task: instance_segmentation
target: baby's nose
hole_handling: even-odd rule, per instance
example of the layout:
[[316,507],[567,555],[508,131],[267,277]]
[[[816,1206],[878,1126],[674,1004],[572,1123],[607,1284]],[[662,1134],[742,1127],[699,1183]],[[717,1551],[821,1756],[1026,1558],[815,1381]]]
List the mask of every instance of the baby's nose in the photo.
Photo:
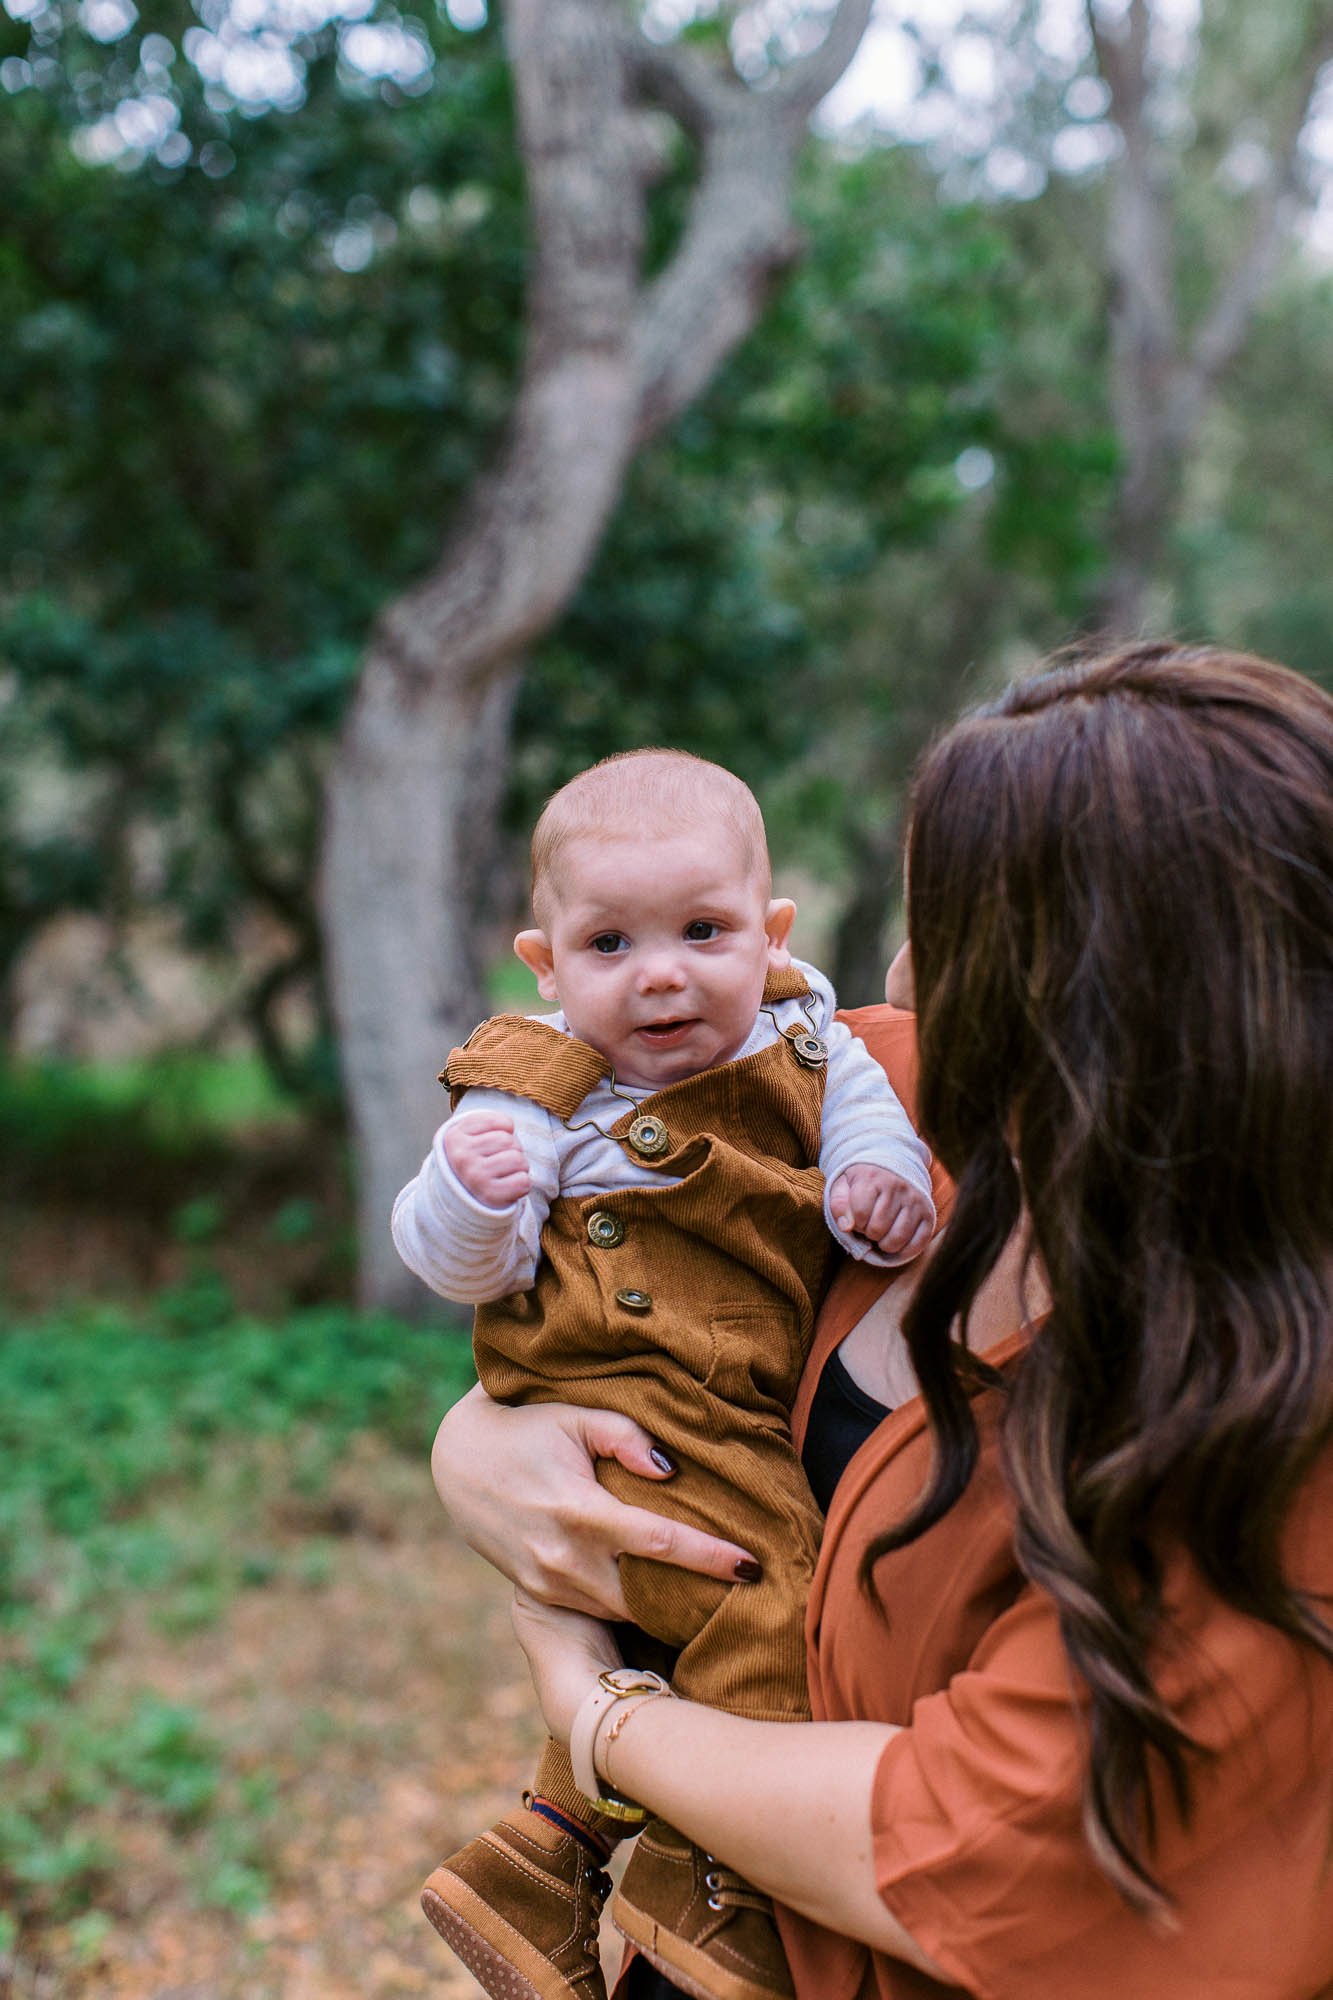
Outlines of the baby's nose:
[[677,954],[665,950],[646,953],[640,964],[638,978],[639,991],[646,992],[669,990],[680,990],[685,984],[684,970]]

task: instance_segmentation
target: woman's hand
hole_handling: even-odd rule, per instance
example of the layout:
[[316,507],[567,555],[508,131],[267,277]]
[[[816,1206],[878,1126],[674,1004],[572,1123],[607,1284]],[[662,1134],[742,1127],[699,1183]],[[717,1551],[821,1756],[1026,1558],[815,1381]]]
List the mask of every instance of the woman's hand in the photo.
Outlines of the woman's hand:
[[614,1498],[596,1481],[595,1460],[613,1456],[628,1470],[650,1480],[668,1480],[675,1469],[646,1431],[624,1415],[547,1403],[515,1408],[495,1403],[478,1387],[456,1404],[439,1426],[431,1464],[441,1500],[467,1543],[534,1600],[603,1618],[624,1619],[627,1615],[617,1559],[626,1553],[684,1567],[728,1582],[757,1580],[759,1567],[742,1547]]
[[515,1633],[527,1658],[539,1703],[550,1734],[567,1745],[574,1716],[585,1697],[593,1690],[600,1672],[622,1665],[621,1656],[604,1622],[584,1614],[545,1604],[518,1587],[515,1591],[511,1614]]

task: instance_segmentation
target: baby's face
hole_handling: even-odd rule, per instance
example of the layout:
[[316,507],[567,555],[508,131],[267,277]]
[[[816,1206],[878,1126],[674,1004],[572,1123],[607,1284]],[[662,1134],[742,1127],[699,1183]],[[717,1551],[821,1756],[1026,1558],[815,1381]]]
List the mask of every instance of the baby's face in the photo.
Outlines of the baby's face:
[[786,943],[795,905],[768,899],[765,885],[747,865],[736,836],[726,824],[711,823],[666,838],[646,832],[611,838],[580,837],[561,849],[544,931],[521,932],[515,948],[535,972],[543,998],[559,1000],[572,1032],[610,1059],[619,1081],[656,1090],[732,1058],[751,1031],[769,969],[789,963]]

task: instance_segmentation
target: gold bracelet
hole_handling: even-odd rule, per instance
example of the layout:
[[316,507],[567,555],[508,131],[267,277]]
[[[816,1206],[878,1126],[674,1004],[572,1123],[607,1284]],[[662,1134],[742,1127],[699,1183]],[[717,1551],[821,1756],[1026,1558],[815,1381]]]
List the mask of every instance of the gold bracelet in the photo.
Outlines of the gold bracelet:
[[670,1687],[643,1693],[639,1698],[621,1703],[609,1728],[602,1734],[601,1724],[605,1718],[599,1719],[599,1728],[593,1740],[594,1762],[599,1748],[601,1752],[601,1768],[607,1787],[617,1794],[618,1790],[610,1768],[610,1752],[630,1718],[650,1702],[672,1695]]

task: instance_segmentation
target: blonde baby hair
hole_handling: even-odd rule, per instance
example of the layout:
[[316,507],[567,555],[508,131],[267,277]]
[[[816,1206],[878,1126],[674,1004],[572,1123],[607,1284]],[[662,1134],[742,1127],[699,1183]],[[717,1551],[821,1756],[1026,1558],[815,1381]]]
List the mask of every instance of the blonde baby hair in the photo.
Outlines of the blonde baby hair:
[[536,823],[531,842],[532,908],[540,925],[559,891],[555,884],[562,852],[575,838],[614,839],[630,832],[652,831],[666,837],[710,820],[721,823],[736,838],[743,867],[760,879],[766,897],[772,884],[764,822],[758,803],[746,783],[726,768],[678,749],[646,748],[613,755],[582,771],[551,796]]

